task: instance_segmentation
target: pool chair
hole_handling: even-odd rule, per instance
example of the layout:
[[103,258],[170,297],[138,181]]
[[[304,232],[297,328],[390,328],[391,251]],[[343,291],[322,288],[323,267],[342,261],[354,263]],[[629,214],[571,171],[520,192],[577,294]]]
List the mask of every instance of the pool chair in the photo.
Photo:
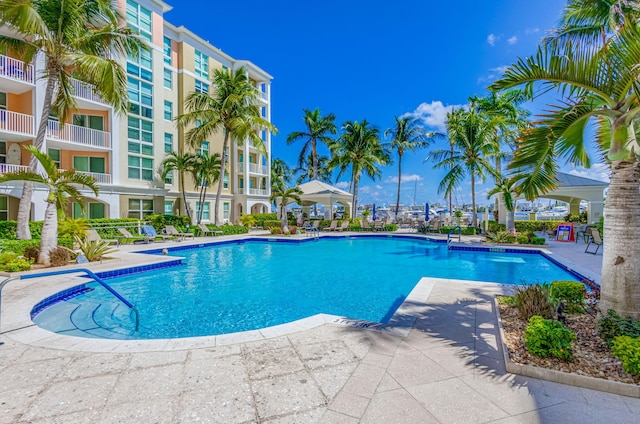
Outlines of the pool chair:
[[360,226],[362,231],[370,231],[371,229],[371,227],[368,220],[364,219],[363,218],[360,222]]
[[182,240],[183,240],[187,237],[192,237],[195,235],[192,233],[182,233],[177,230],[173,225],[166,225],[164,231],[165,229],[165,234],[169,235],[170,236],[179,237],[181,241]]
[[89,229],[85,231],[87,235],[87,240],[92,241],[101,241],[105,242],[119,246],[120,243],[118,239],[103,239],[95,229]]
[[337,220],[333,220],[330,225],[330,226],[323,229],[323,231],[335,231],[337,227],[338,223],[338,221]]
[[130,233],[127,229],[122,227],[117,228],[121,235],[116,237],[120,244],[125,243],[130,241],[134,243],[134,244],[140,242],[147,243],[151,242],[150,241],[149,237],[145,235],[135,236]]
[[157,233],[154,227],[150,225],[143,225],[141,228],[141,234],[143,234],[150,241],[154,241],[158,240],[163,241],[171,237],[164,234],[157,234]]
[[428,226],[427,231],[430,233],[434,233],[436,232],[441,233],[441,228],[440,230],[441,225],[441,221],[438,219],[434,219],[432,223]]
[[[585,250],[585,253],[590,253],[596,255],[600,247],[603,243],[603,241],[597,228],[591,228],[591,234],[589,242]],[[595,251],[589,251],[589,249],[591,245],[595,245],[596,246]]]
[[386,226],[385,221],[380,220],[376,220],[378,221],[375,221],[373,227],[373,231],[384,231]]
[[345,221],[342,221],[341,225],[334,230],[336,231],[343,232],[343,231],[348,229],[349,225],[349,221],[347,220],[343,220]]
[[204,223],[200,223],[199,225],[198,223],[198,227],[205,237],[208,233],[211,236],[224,235],[223,231],[219,230],[212,230],[207,227]]

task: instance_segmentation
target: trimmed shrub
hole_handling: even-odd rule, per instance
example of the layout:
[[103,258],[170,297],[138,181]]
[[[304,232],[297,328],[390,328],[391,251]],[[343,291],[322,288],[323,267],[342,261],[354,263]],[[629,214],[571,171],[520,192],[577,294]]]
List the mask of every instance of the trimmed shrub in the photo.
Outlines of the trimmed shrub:
[[26,271],[31,269],[31,264],[26,260],[22,258],[16,258],[0,267],[0,270],[8,272],[17,272]]
[[[462,232],[460,232],[464,235],[473,235],[480,234],[480,230],[478,228],[465,226],[466,227],[461,227]],[[440,231],[444,234],[447,234],[457,226],[442,226]],[[423,226],[427,227],[426,226],[423,222],[419,228],[419,232],[421,227]],[[454,233],[457,234],[457,231]]]
[[576,339],[575,333],[563,326],[560,322],[544,318],[535,314],[529,319],[529,323],[524,333],[524,342],[528,351],[534,355],[545,358],[550,356],[555,357],[564,361],[572,361],[573,357],[572,344]]
[[515,289],[514,296],[516,300],[516,305],[524,320],[529,320],[532,316],[536,315],[549,319],[553,317],[554,309],[550,301],[549,293],[550,289],[548,284],[534,284],[536,285],[519,286]]
[[86,232],[89,228],[88,224],[84,218],[70,219],[72,218],[67,218],[60,223],[58,233],[60,237],[66,237],[73,238],[77,236],[81,238],[86,237]]
[[497,298],[500,304],[511,307],[516,307],[517,305],[515,296],[498,295]]
[[550,298],[556,302],[563,302],[567,307],[566,311],[569,313],[584,313],[584,309],[583,307],[586,297],[586,287],[582,283],[574,281],[552,281],[550,287]]
[[[16,240],[16,235],[17,221],[0,221],[0,239],[5,240]],[[29,226],[32,238],[35,239],[39,239],[41,235],[43,221],[30,221]]]
[[385,227],[385,231],[397,231],[398,229],[398,225],[396,224],[390,223],[392,224],[386,224]]
[[264,222],[266,221],[270,221],[277,220],[277,213],[267,213],[265,214],[254,214],[250,215],[255,219],[255,225],[258,226],[262,226],[264,229]]
[[611,345],[611,352],[620,360],[625,371],[632,375],[640,375],[640,337],[618,336],[613,339]]
[[274,228],[280,228],[281,226],[282,225],[280,220],[274,219],[276,220],[265,220],[262,225],[263,229],[268,230],[270,230]]
[[279,227],[271,227],[270,230],[271,234],[282,234],[282,228],[278,226]]
[[14,253],[18,256],[24,255],[25,250],[29,248],[39,248],[40,244],[40,240],[36,239],[28,240],[16,240],[13,239],[9,240],[3,240],[0,244],[0,252],[10,252]]
[[518,244],[529,244],[529,238],[525,235],[519,235],[521,236],[517,236],[517,240]]
[[530,243],[534,245],[544,245],[546,241],[545,238],[541,237],[533,237],[532,239],[531,237]]
[[70,263],[71,257],[71,253],[68,249],[64,247],[58,246],[50,251],[50,258],[51,266],[55,267],[67,265]]
[[253,215],[243,215],[239,218],[239,222],[244,226],[249,227],[255,227],[257,222],[255,216]]
[[514,221],[516,232],[536,231],[551,230],[557,229],[558,224],[563,223],[563,221]]
[[624,318],[620,317],[614,310],[608,310],[606,315],[601,318],[598,323],[598,328],[599,336],[610,345],[611,345],[613,339],[620,336],[640,337],[640,321],[637,321],[630,317]]
[[[180,232],[186,232],[186,226],[190,224],[190,219],[186,216],[180,216],[160,214],[152,214],[145,217],[145,220],[150,222],[153,227],[159,232],[167,225],[172,225]],[[113,229],[116,231],[118,229]]]
[[23,254],[26,260],[30,261],[35,262],[39,256],[40,250],[39,246],[30,246],[26,248],[25,247]]

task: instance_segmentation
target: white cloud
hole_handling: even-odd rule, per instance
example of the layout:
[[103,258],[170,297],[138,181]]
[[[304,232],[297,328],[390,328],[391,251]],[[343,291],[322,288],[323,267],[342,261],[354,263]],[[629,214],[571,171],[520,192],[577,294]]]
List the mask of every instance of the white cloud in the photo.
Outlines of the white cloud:
[[529,35],[538,33],[541,30],[538,28],[528,28],[526,29],[525,30],[525,35]]
[[[415,174],[407,175],[403,174],[402,177],[402,182],[408,182],[421,181],[424,179],[419,175]],[[398,183],[398,176],[389,176],[385,181],[385,183]]]
[[366,194],[371,193],[371,187],[369,186],[362,186],[358,188],[359,193],[362,194]]
[[375,185],[374,188],[378,190],[380,190],[384,189],[384,187],[380,185]]
[[336,187],[344,190],[349,188],[350,184],[351,183],[344,181],[342,181],[335,184],[333,185]]
[[484,83],[489,81],[493,81],[499,77],[501,77],[508,68],[510,66],[506,65],[502,65],[495,68],[488,69],[490,70],[489,71],[487,75],[479,77],[478,79],[478,83]]
[[489,34],[486,40],[489,45],[494,46],[497,39],[499,39],[500,38],[493,34]]
[[509,45],[513,45],[517,43],[518,39],[517,36],[513,35],[515,36],[510,37],[507,41]]
[[577,176],[591,179],[599,181],[608,182],[610,181],[610,173],[609,166],[605,164],[596,164],[592,165],[590,169],[578,168],[569,171],[569,174]]
[[441,101],[433,101],[430,103],[423,102],[412,112],[405,115],[414,117],[422,121],[426,127],[435,129],[442,132],[446,131],[446,115],[454,109],[458,109],[464,107],[464,105],[458,105],[444,106]]

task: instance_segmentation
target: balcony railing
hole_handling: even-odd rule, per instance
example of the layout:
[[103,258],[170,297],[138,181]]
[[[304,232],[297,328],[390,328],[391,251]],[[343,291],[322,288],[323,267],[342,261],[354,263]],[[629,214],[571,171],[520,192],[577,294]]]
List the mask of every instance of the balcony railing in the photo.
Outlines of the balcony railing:
[[268,190],[258,189],[253,188],[249,188],[248,190],[248,194],[253,195],[261,195],[265,196],[268,195]]
[[95,91],[93,85],[84,82],[73,78],[70,79],[75,95],[80,98],[99,103],[106,104],[106,103]]
[[5,110],[0,110],[0,130],[24,134],[34,135],[34,116]]
[[112,178],[111,174],[99,173],[80,171],[78,171],[78,173],[90,176],[96,179],[97,183],[100,184],[111,184]]
[[267,173],[266,167],[263,167],[262,165],[254,163],[250,163],[249,166],[249,171],[253,173],[261,174],[266,175]]
[[6,77],[26,82],[32,84],[34,83],[34,69],[33,65],[24,62],[4,55],[0,55],[0,76]]
[[47,127],[47,137],[57,140],[68,142],[81,145],[102,148],[111,148],[111,133],[84,127],[70,124],[66,124],[61,128],[59,121],[49,120]]
[[2,163],[4,164],[0,164],[0,174],[13,173],[13,172],[26,171],[30,170],[30,167],[21,165],[10,164],[6,164]]

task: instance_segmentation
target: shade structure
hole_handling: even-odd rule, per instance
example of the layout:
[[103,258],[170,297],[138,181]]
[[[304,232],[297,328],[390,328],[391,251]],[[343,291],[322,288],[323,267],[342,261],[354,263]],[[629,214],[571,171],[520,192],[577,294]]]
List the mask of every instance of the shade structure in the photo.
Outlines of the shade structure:
[[323,205],[325,211],[332,211],[333,205],[337,203],[343,205],[346,211],[350,212],[353,202],[353,196],[352,194],[338,188],[317,180],[313,180],[297,186],[303,193],[299,196],[301,200],[303,208],[319,203]]
[[372,207],[372,220],[375,221],[376,219],[376,207],[375,202]]

